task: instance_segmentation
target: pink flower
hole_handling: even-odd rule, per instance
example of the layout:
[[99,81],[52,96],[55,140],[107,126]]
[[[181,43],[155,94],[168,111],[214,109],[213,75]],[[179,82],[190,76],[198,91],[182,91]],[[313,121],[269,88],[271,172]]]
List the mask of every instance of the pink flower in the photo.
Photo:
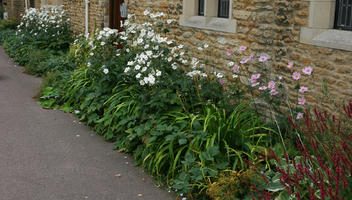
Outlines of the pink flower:
[[225,80],[222,79],[218,82],[222,85],[225,83]]
[[251,83],[255,83],[257,80],[258,79],[260,78],[261,74],[254,74],[256,75],[252,75],[250,79]]
[[253,75],[255,79],[259,79],[261,76],[261,74],[257,74]]
[[252,76],[250,79],[251,84],[252,83],[255,83],[257,79],[256,79]]
[[300,97],[299,99],[298,97],[298,104],[300,105],[304,105],[306,103],[306,99],[304,97]]
[[270,81],[268,84],[268,88],[273,90],[274,88],[275,90],[275,85],[276,85],[274,81]]
[[289,62],[287,66],[287,68],[292,69],[294,65],[294,63],[293,62]]
[[252,87],[255,87],[261,83],[258,82],[254,82],[253,84],[252,82]]
[[259,90],[263,90],[262,91],[267,89],[267,87],[266,86],[263,86],[259,87]]
[[294,72],[292,76],[293,79],[298,80],[300,79],[301,75],[300,73],[296,72]]
[[309,88],[302,86],[301,86],[299,90],[300,93],[304,93],[309,90],[307,89]]
[[279,80],[282,80],[283,78],[283,76],[279,76]]
[[303,113],[299,112],[297,115],[296,119],[302,119],[304,115]]
[[306,67],[302,70],[303,72],[303,73],[307,75],[311,75],[311,74],[313,70],[313,68],[311,67]]
[[248,62],[250,60],[248,59],[244,59],[239,62],[242,64],[244,64]]
[[259,59],[259,62],[264,62],[269,59],[265,56],[261,56]]
[[239,73],[239,67],[240,66],[236,65],[233,67],[233,71],[237,73],[238,71]]
[[253,60],[255,56],[254,54],[251,54],[249,58],[251,60]]
[[229,48],[227,51],[227,56],[229,56],[233,53],[232,52]]
[[238,50],[243,51],[247,49],[247,47],[243,45],[238,48],[240,49]]
[[270,91],[270,94],[273,95],[277,95],[279,93],[274,89]]

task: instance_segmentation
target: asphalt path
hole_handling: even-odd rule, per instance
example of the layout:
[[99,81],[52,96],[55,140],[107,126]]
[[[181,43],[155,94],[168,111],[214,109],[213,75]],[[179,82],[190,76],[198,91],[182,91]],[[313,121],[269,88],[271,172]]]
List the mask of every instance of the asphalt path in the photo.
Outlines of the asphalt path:
[[158,188],[150,177],[139,168],[133,165],[133,160],[130,156],[112,150],[112,144],[106,142],[88,127],[82,124],[70,114],[59,111],[43,109],[33,98],[36,94],[41,83],[41,79],[30,76],[23,73],[23,68],[16,66],[0,47],[0,200],[125,200],[171,200],[176,198],[165,189]]

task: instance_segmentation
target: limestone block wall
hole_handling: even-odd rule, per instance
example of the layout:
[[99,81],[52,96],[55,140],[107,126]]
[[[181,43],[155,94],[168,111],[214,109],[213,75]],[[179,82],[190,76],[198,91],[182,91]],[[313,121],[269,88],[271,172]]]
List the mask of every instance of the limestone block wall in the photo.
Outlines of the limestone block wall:
[[[352,97],[352,52],[304,44],[300,42],[300,37],[301,27],[307,26],[308,22],[310,5],[309,2],[301,0],[233,0],[231,18],[237,20],[237,33],[228,33],[187,27],[177,24],[172,27],[169,37],[174,39],[179,43],[183,43],[190,51],[194,56],[203,56],[204,52],[199,52],[196,47],[202,44],[206,41],[212,49],[208,56],[214,59],[214,67],[219,71],[227,72],[230,81],[231,70],[226,64],[232,59],[226,55],[226,49],[235,49],[242,45],[247,45],[252,53],[260,54],[264,53],[270,57],[269,65],[273,73],[277,76],[282,75],[287,82],[294,84],[290,75],[295,71],[287,68],[288,62],[293,62],[299,66],[310,66],[314,67],[314,75],[308,79],[304,80],[306,85],[311,89],[309,92],[312,97],[307,100],[312,104],[319,103],[332,110],[340,106],[343,101]],[[127,0],[129,13],[133,13],[143,18],[143,11],[148,8],[156,12],[164,12],[168,18],[179,20],[183,7],[183,0]],[[65,6],[73,11],[71,16],[76,32],[84,32],[84,1],[80,0],[65,0]],[[101,8],[98,0],[92,0],[92,4],[90,8],[90,24],[95,20],[101,22],[101,15],[108,15],[108,1],[105,1],[105,8]],[[330,96],[330,100],[322,94],[322,90],[328,91]],[[260,71],[259,67],[248,69],[251,72]]]

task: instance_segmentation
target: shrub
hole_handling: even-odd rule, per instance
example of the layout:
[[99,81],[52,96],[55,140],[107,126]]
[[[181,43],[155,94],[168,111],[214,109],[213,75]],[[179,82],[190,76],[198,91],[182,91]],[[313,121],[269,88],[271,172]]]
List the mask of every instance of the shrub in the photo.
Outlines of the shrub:
[[3,29],[5,30],[0,30],[0,44],[3,45],[3,44],[6,39],[14,37],[16,33],[15,30],[9,29]]
[[65,11],[61,11],[59,7],[54,7],[49,9],[43,8],[39,10],[34,8],[27,10],[20,23],[17,30],[17,34],[21,37],[26,41],[30,41],[34,45],[41,49],[49,48],[50,49],[59,50],[68,48],[72,40],[72,32],[70,28],[69,18],[66,18]]
[[291,198],[302,199],[348,199],[352,197],[350,189],[352,170],[352,165],[351,148],[352,144],[351,129],[351,118],[352,102],[350,101],[348,105],[344,107],[346,116],[339,120],[335,115],[328,114],[328,112],[321,112],[314,108],[314,117],[306,110],[303,122],[296,123],[290,116],[288,118],[291,125],[297,132],[301,133],[303,142],[297,139],[297,147],[299,151],[299,155],[290,160],[288,155],[282,160],[275,157],[278,166],[277,170],[280,174],[280,181]]
[[0,23],[0,30],[5,30],[7,29],[16,30],[17,26],[18,28],[19,22],[17,19],[10,19],[8,20],[1,20]]
[[216,200],[236,200],[251,199],[249,195],[251,192],[251,185],[259,179],[258,175],[257,175],[253,169],[249,169],[241,172],[233,171],[226,171],[221,173],[216,181],[211,184],[207,190],[207,194],[211,199]]
[[24,66],[29,61],[31,52],[36,50],[36,48],[32,43],[24,41],[23,38],[19,37],[15,35],[6,39],[5,40],[3,44],[3,45],[5,49],[9,55],[11,57],[20,65]]
[[67,56],[66,54],[60,55],[53,55],[52,52],[45,50],[36,50],[31,52],[30,58],[28,62],[25,67],[27,73],[29,73],[33,75],[41,76],[45,76],[46,74],[47,73],[59,71],[60,72],[73,71],[74,67],[72,63],[68,61]]

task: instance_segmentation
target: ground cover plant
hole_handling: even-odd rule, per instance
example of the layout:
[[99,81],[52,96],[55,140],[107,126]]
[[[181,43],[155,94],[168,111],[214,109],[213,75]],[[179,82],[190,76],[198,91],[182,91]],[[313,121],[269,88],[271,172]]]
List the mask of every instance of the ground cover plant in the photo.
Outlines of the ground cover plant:
[[[350,140],[352,104],[343,107],[347,117],[343,120],[338,120],[336,116],[313,110],[314,118],[308,110],[304,111],[309,88],[302,78],[312,76],[313,68],[308,66],[299,68],[290,62],[287,67],[295,84],[287,85],[281,76],[272,78],[267,55],[258,55],[250,54],[245,45],[227,53],[231,62],[227,65],[233,69],[232,77],[228,78],[220,72],[212,70],[211,63],[206,57],[197,59],[188,56],[187,49],[183,44],[178,44],[167,38],[168,26],[177,22],[165,19],[164,13],[151,13],[148,9],[144,13],[146,23],[137,24],[132,14],[124,23],[124,31],[120,32],[107,28],[97,30],[90,35],[80,36],[72,43],[68,20],[62,12],[55,9],[51,11],[30,10],[24,17],[15,33],[7,29],[0,32],[0,40],[4,37],[4,47],[20,64],[24,64],[28,73],[45,77],[39,102],[45,107],[59,109],[73,113],[109,141],[114,142],[115,149],[133,154],[136,164],[144,167],[161,183],[166,185],[179,194],[180,199],[337,199],[350,197],[349,185],[351,174]],[[261,65],[262,72],[249,72],[246,65]],[[211,47],[207,44],[201,44],[200,51],[206,51]],[[38,36],[48,32],[47,41]],[[291,96],[289,90],[293,90],[296,96]]]

